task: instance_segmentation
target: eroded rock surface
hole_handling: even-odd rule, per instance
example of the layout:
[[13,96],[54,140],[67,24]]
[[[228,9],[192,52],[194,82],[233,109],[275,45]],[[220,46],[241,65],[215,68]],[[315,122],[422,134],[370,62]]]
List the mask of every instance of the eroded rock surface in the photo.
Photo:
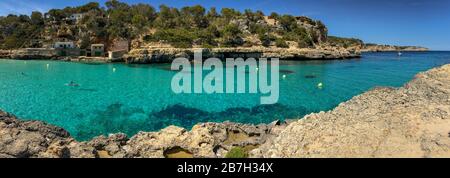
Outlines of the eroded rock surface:
[[136,63],[140,64],[151,63],[166,63],[171,62],[178,57],[182,57],[190,59],[194,59],[194,52],[198,51],[202,51],[203,59],[212,58],[218,58],[222,59],[229,58],[275,58],[291,60],[296,60],[313,59],[320,60],[343,59],[359,58],[361,54],[358,50],[350,50],[342,48],[332,47],[328,47],[319,49],[299,48],[276,48],[254,47],[219,48],[205,49],[207,48],[182,48],[160,47],[147,47],[145,48],[132,49],[124,58],[127,63]]
[[160,158],[169,157],[166,152],[176,149],[184,150],[189,153],[194,157],[206,157],[211,158],[224,157],[227,152],[234,146],[252,146],[256,147],[264,143],[267,139],[271,139],[287,125],[277,122],[267,125],[263,124],[255,126],[228,122],[220,123],[204,123],[194,126],[192,130],[188,131],[180,127],[172,126],[166,128],[158,132],[141,132],[129,138],[124,134],[112,134],[108,136],[99,136],[87,142],[77,142],[63,129],[43,123],[39,121],[20,121],[15,117],[4,112],[0,112],[0,157],[23,158],[34,157],[57,158],[132,158],[140,157],[145,158]]
[[450,64],[417,75],[414,80],[399,89],[389,88],[377,88],[356,97],[347,102],[341,104],[335,109],[329,112],[323,112],[309,115],[300,120],[290,124],[277,138],[263,145],[258,149],[252,151],[252,157],[450,157]]

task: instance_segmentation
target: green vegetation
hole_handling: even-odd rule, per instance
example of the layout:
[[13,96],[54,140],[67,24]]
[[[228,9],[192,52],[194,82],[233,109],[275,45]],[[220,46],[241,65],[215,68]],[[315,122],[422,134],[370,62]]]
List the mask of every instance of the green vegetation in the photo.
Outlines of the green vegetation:
[[193,42],[196,37],[194,32],[184,29],[169,29],[165,30],[160,30],[155,33],[151,38],[151,41],[164,41],[169,43],[178,48],[187,48],[192,47]]
[[220,31],[223,40],[222,43],[223,46],[230,47],[234,47],[242,45],[244,42],[241,36],[241,32],[242,33],[239,28],[238,25],[234,24],[227,24],[229,25],[225,25],[221,32]]
[[363,41],[359,40],[360,39],[350,38],[346,38],[331,36],[328,37],[328,42],[332,45],[347,48],[347,47],[356,46],[362,46],[364,45]]
[[31,39],[35,36],[39,35],[43,29],[43,17],[41,13],[37,12],[33,12],[31,17],[24,15],[17,16],[15,15],[10,15],[6,17],[0,17],[0,48],[4,49],[8,49],[17,48],[23,47],[23,42],[25,41],[29,42],[28,46],[33,46],[31,43]]
[[286,41],[280,38],[278,38],[278,40],[277,38],[275,42],[276,46],[276,47],[283,48],[289,48],[289,46],[286,42]]
[[272,41],[273,41],[277,38],[276,37],[270,34],[262,34],[264,35],[260,35],[259,38],[262,43],[263,46],[268,47],[271,45]]
[[[273,13],[268,17],[278,23],[269,25],[264,19],[265,14],[259,10],[255,12],[248,9],[242,12],[229,8],[223,8],[219,13],[215,8],[207,9],[199,5],[180,8],[174,8],[163,5],[159,6],[159,11],[149,4],[135,4],[131,5],[115,0],[108,0],[103,7],[98,3],[94,2],[78,7],[69,7],[62,9],[51,9],[47,13],[33,12],[30,16],[24,15],[11,15],[4,17],[0,17],[0,49],[11,49],[25,47],[41,47],[42,43],[51,44],[58,39],[76,41],[80,47],[85,48],[94,43],[103,43],[108,44],[116,39],[141,40],[148,42],[164,42],[179,48],[186,48],[196,45],[210,48],[215,47],[226,47],[251,46],[254,42],[245,41],[246,37],[253,35],[257,36],[263,45],[267,47],[274,45],[281,48],[289,47],[285,41],[296,41],[300,47],[312,47],[318,40],[317,30],[326,38],[327,28],[319,21],[315,21],[306,17],[295,17],[291,15],[282,15]],[[73,20],[73,14],[82,14],[80,19]],[[31,42],[41,40],[40,45]],[[307,24],[311,27],[305,27],[300,22]],[[316,32],[312,31],[311,26],[314,26]]]
[[248,157],[248,153],[247,152],[244,148],[238,147],[234,147],[226,154],[225,158],[246,158]]

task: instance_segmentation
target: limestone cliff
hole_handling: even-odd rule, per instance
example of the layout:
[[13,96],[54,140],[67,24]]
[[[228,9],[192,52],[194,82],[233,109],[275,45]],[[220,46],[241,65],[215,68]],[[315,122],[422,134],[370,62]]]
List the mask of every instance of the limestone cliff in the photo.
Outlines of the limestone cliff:
[[342,48],[330,47],[317,49],[301,48],[277,48],[255,47],[219,48],[214,48],[210,49],[202,48],[188,48],[154,47],[145,47],[147,48],[133,49],[129,54],[124,57],[127,63],[147,63],[170,62],[178,57],[185,57],[189,59],[193,59],[194,51],[202,51],[203,59],[214,57],[222,59],[229,58],[236,58],[241,57],[245,59],[248,58],[276,58],[288,60],[290,59],[295,60],[320,60],[343,59],[360,58],[360,51],[348,50]]
[[424,47],[416,46],[402,46],[384,45],[370,44],[366,44],[362,47],[361,51],[364,52],[381,52],[400,51],[428,51],[429,49]]

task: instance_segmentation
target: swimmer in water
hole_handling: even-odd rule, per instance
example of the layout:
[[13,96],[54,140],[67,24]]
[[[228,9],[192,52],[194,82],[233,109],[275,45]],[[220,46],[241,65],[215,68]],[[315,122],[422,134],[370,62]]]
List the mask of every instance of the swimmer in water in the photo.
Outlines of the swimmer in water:
[[69,85],[67,86],[78,87],[79,85],[80,84],[76,84],[74,81],[70,81],[70,83],[66,85]]

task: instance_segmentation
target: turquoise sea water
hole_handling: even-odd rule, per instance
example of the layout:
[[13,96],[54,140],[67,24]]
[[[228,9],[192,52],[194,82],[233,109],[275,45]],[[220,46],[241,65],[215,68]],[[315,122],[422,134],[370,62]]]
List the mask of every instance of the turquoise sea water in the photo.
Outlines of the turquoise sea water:
[[[281,61],[280,72],[280,98],[278,103],[273,105],[259,105],[261,94],[174,94],[171,89],[171,81],[176,72],[168,70],[170,66],[165,64],[145,65],[105,64],[88,64],[51,61],[0,60],[0,109],[14,114],[21,118],[41,120],[65,128],[78,140],[84,140],[103,134],[122,132],[131,136],[139,131],[155,131],[170,125],[175,125],[189,128],[200,122],[219,122],[227,120],[246,123],[269,123],[278,119],[292,119],[301,117],[312,112],[331,110],[340,103],[376,86],[389,86],[398,87],[412,79],[415,74],[443,64],[450,63],[450,52],[407,52],[399,58],[396,53],[365,53],[361,59],[333,61]],[[65,85],[71,81],[78,83],[78,88]],[[320,83],[324,83],[322,88],[316,87]]]

